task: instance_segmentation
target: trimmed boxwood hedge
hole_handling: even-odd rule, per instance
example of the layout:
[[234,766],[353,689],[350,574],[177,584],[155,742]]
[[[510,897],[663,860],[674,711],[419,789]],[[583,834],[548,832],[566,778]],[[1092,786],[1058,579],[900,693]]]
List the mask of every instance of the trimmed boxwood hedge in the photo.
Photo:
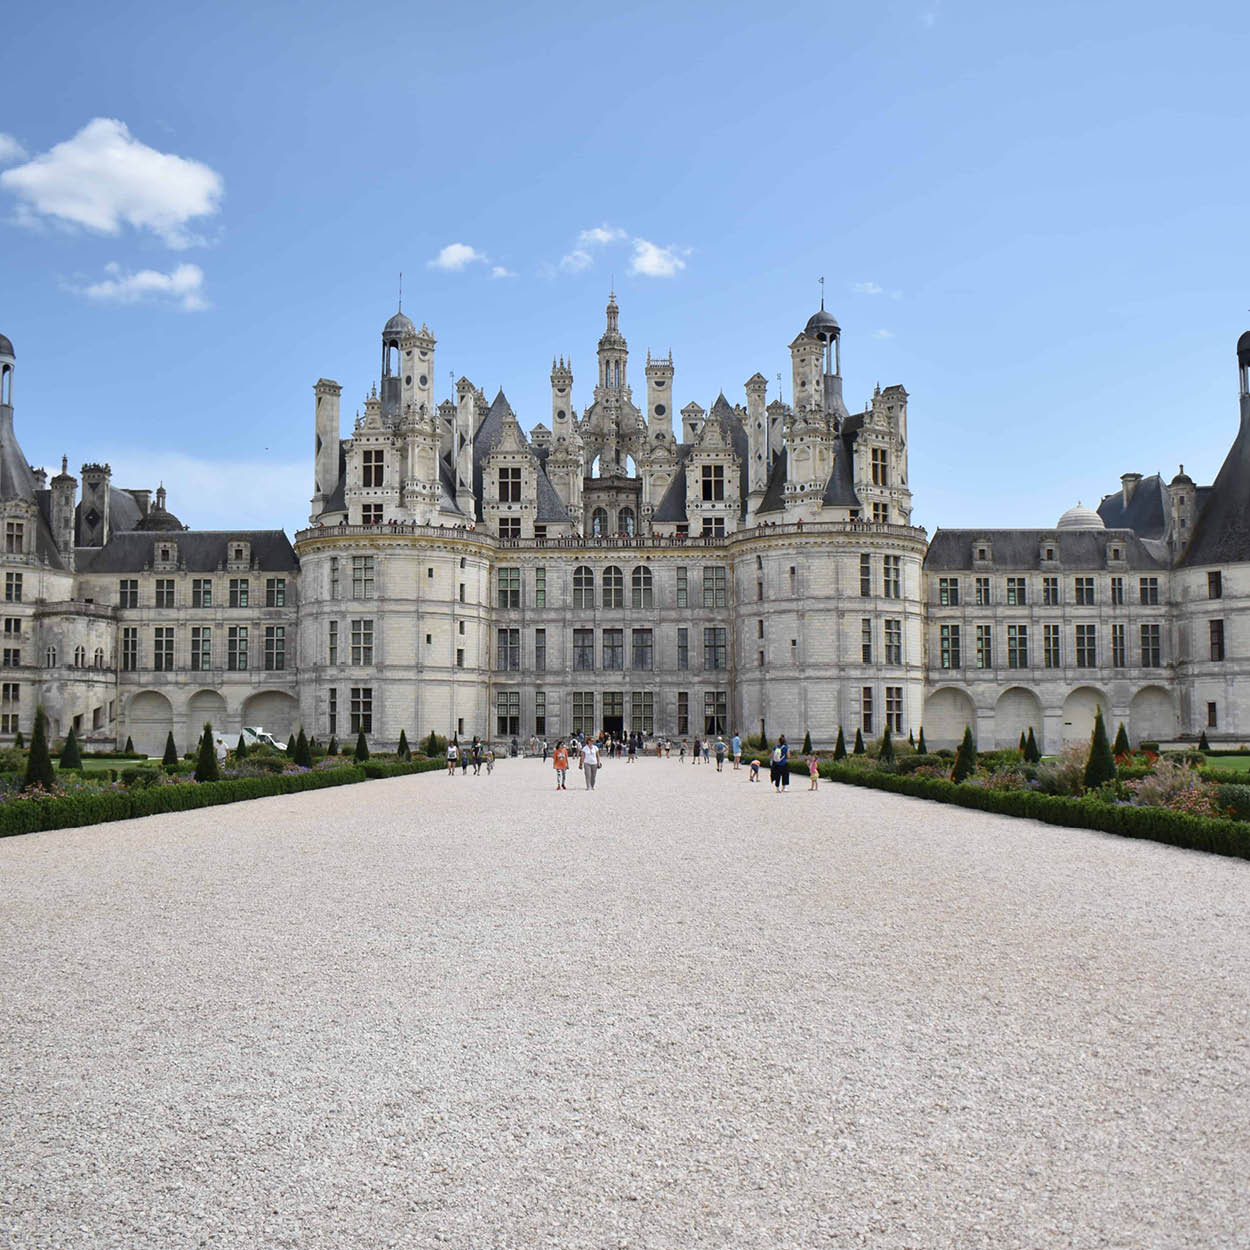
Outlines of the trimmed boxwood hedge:
[[405,775],[444,767],[444,761],[435,760],[393,765],[372,762],[364,768],[354,765],[306,772],[222,780],[204,783],[155,786],[124,791],[86,790],[63,797],[15,799],[0,805],[0,837],[107,822],[361,782],[373,778]]
[[1097,799],[1047,795],[1028,790],[994,790],[932,778],[920,778],[822,763],[819,770],[824,779],[1011,816],[1015,816],[1061,826],[1083,828],[1250,860],[1250,823],[1229,819],[1214,819],[1159,808],[1109,804]]
[[409,775],[447,768],[445,759],[426,759],[389,763],[370,758],[360,766],[367,779],[382,779]]

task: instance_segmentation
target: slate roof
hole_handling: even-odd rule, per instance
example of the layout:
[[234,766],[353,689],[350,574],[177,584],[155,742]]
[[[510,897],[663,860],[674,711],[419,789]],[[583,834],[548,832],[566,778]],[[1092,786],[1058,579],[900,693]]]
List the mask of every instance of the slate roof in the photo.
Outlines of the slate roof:
[[1127,568],[1152,570],[1166,566],[1166,560],[1155,555],[1139,537],[1128,529],[1052,530],[938,529],[930,540],[924,563],[926,569],[944,571],[970,571],[973,567],[972,555],[975,542],[982,540],[992,544],[993,566],[997,568],[1030,570],[1042,568],[1041,551],[1043,544],[1057,548],[1058,564],[1063,570],[1082,569],[1102,570],[1107,567],[1106,549],[1110,545],[1123,546]]
[[758,513],[783,511],[785,505],[784,488],[787,478],[787,463],[788,451],[784,446],[774,460],[759,509]]
[[692,444],[678,444],[676,448],[679,463],[676,471],[653,514],[653,521],[681,523],[688,520],[686,509],[686,492],[687,486],[686,461],[693,448]]
[[1238,434],[1202,504],[1192,537],[1179,562],[1183,566],[1190,566],[1250,561],[1250,430],[1250,404],[1243,398],[1243,415]]
[[473,443],[473,490],[475,502],[476,519],[483,519],[482,503],[483,495],[483,464],[503,426],[506,417],[513,414],[505,395],[500,389],[474,434]]
[[[283,530],[181,531],[168,536],[169,541],[176,543],[180,566],[194,572],[213,572],[225,568],[228,544],[241,539],[250,543],[252,562],[267,572],[296,571],[298,562],[290,541]],[[139,572],[151,565],[155,548],[162,536],[144,532],[129,531],[114,534],[103,548],[76,548],[77,571],[88,573]]]
[[1096,510],[1108,528],[1129,528],[1142,538],[1163,539],[1167,525],[1167,507],[1165,485],[1157,473],[1141,479],[1126,506],[1121,491],[1105,496]]

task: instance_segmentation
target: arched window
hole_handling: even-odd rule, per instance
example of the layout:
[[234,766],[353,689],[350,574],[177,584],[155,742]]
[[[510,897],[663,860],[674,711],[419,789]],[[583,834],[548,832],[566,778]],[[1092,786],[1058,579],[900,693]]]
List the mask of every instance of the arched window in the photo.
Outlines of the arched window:
[[104,666],[104,649],[101,647],[96,647],[94,654],[94,667],[101,670]]
[[0,404],[12,405],[12,367],[6,364],[0,367]]
[[86,648],[80,645],[74,650],[74,666],[80,668],[86,667]]
[[50,645],[47,649],[46,654],[46,663],[47,667],[56,667],[57,663],[57,650],[54,645]]
[[598,507],[593,510],[591,522],[592,535],[596,537],[602,537],[606,533],[608,526],[608,515],[605,509]]
[[624,579],[622,570],[615,566],[610,566],[604,570],[603,579],[603,607],[608,608],[622,608],[624,604]]
[[593,609],[595,605],[594,576],[592,570],[586,566],[579,566],[574,570],[573,579],[573,608]]
[[636,609],[653,607],[653,576],[651,570],[644,566],[637,566],[632,573],[632,607]]
[[635,536],[636,526],[636,521],[634,512],[632,508],[626,507],[621,509],[618,515],[618,527],[621,532],[630,537]]

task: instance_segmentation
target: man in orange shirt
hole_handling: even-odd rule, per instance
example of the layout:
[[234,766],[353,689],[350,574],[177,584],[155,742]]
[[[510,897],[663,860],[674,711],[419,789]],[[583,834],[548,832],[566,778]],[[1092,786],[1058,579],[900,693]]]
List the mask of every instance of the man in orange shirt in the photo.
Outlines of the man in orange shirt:
[[563,741],[559,741],[556,745],[553,755],[553,761],[556,777],[556,790],[565,790],[568,765],[568,754]]

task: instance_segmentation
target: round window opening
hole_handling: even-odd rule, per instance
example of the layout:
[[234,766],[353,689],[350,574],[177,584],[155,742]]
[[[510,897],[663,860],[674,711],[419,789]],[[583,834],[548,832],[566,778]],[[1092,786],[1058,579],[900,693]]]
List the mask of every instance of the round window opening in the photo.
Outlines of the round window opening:
[[557,412],[557,418],[563,420],[566,416],[566,411],[560,408]]
[[419,385],[424,388],[428,383],[427,375],[422,374],[419,378]]
[[806,388],[807,384],[806,379],[802,379],[800,383],[802,388]]
[[664,416],[667,410],[665,404],[657,404],[655,407],[655,414],[658,416]]
[[428,352],[423,350],[419,354],[420,358],[423,360],[427,358]]
[[657,389],[662,389],[666,382],[662,379],[655,379],[655,385]]
[[412,378],[410,374],[405,377],[405,385],[410,386],[412,382]]

